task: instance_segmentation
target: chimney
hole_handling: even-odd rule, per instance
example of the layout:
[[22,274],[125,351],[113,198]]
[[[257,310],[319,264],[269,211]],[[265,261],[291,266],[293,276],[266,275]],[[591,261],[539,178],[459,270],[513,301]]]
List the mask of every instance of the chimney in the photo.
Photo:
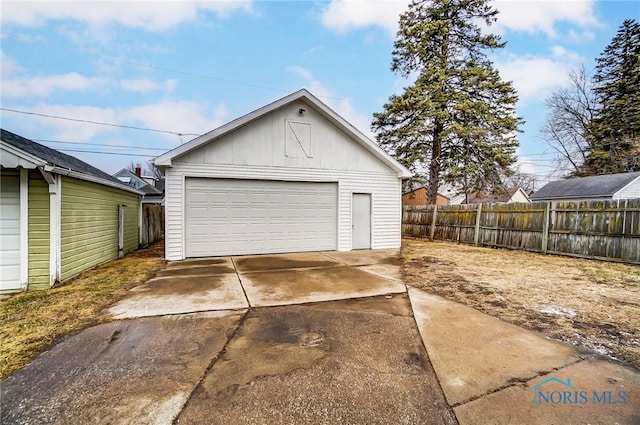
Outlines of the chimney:
[[141,177],[141,168],[140,166],[136,166],[135,169],[135,175],[139,177]]

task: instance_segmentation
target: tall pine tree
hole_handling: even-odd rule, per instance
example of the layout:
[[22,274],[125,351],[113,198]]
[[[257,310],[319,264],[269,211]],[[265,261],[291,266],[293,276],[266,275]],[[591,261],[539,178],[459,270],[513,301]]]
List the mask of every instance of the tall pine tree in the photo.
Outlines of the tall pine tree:
[[590,175],[605,174],[640,170],[640,23],[634,20],[625,20],[612,40],[597,60],[596,71],[594,77],[594,91],[600,106],[589,127],[589,152],[584,163],[582,175]]
[[516,93],[511,83],[502,81],[485,52],[505,46],[497,35],[483,35],[477,23],[483,20],[488,26],[495,22],[497,11],[488,5],[488,0],[413,0],[406,12],[401,15],[399,29],[393,52],[391,69],[405,77],[415,77],[415,82],[404,89],[401,95],[392,95],[384,106],[384,111],[373,115],[372,130],[377,133],[378,143],[414,172],[418,181],[428,181],[428,203],[434,203],[441,180],[462,187],[466,193],[474,189],[500,189],[503,175],[509,174],[511,165],[515,163],[515,150],[518,145],[516,132],[522,121],[515,115]]

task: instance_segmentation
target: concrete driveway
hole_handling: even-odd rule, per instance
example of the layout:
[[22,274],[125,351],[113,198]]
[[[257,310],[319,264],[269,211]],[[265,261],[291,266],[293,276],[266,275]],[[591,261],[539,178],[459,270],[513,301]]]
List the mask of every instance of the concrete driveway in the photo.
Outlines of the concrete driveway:
[[160,271],[155,278],[134,289],[132,296],[112,307],[110,311],[117,319],[208,311],[237,310],[253,307],[266,307],[375,296],[385,294],[405,293],[406,289],[399,272],[400,259],[396,250],[283,254],[188,260],[170,263],[165,270]]
[[[131,295],[109,309],[115,320],[66,337],[1,384],[1,423],[112,424],[334,424],[480,424],[547,423],[640,424],[640,374],[637,370],[548,339],[472,309],[413,288],[407,290],[400,277],[398,251],[353,251],[200,259],[171,263],[152,280],[131,290]],[[535,405],[535,389],[564,392],[557,382],[571,380],[573,391],[586,391],[587,401],[578,405],[563,403]],[[604,404],[602,394],[611,394]]]

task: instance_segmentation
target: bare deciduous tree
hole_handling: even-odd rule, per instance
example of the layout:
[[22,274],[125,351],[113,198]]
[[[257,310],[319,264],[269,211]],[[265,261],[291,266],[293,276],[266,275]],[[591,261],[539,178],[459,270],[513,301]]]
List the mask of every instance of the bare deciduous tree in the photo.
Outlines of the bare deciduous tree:
[[126,168],[126,169],[132,173],[136,173],[136,168],[140,168],[142,175],[152,177],[157,180],[164,180],[164,175],[160,169],[159,169],[150,161],[144,166],[139,162],[131,161]]
[[141,166],[140,162],[137,162],[131,161],[126,168],[129,172],[134,173],[135,173],[137,167],[141,167]]
[[152,177],[156,179],[157,180],[164,180],[164,175],[162,171],[158,168],[157,168],[150,160],[144,170],[144,174]]
[[589,126],[597,109],[597,101],[593,92],[591,81],[586,72],[583,65],[579,70],[569,72],[570,86],[554,92],[546,101],[548,111],[546,120],[541,130],[542,136],[551,148],[555,150],[559,168],[571,169],[571,174],[579,174],[588,152],[588,139]]
[[536,190],[536,175],[523,172],[518,168],[513,174],[506,179],[505,186],[508,187],[519,187],[523,189],[525,193],[530,194]]

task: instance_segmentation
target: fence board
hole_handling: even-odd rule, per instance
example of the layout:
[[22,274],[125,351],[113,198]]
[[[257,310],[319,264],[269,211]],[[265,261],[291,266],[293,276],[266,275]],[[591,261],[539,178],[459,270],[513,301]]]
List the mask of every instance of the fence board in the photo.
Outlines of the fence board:
[[500,204],[482,204],[438,206],[437,210],[432,206],[403,206],[403,235],[470,244],[601,259],[640,264],[640,199],[614,201],[549,202]]
[[140,243],[143,246],[148,245],[162,238],[164,233],[164,207],[159,204],[142,204],[142,223]]

